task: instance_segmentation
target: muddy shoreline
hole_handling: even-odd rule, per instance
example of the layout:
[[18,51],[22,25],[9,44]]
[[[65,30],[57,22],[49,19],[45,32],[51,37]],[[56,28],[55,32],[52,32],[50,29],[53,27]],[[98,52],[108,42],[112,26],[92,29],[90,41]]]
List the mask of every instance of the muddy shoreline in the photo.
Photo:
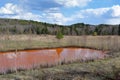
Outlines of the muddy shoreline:
[[80,46],[62,46],[58,47],[49,47],[37,48],[31,48],[19,49],[10,50],[4,51],[0,51],[0,53],[15,52],[25,51],[34,50],[45,50],[50,49],[63,48],[77,48],[90,49],[104,51],[109,51],[111,50],[106,50],[95,48],[88,47]]

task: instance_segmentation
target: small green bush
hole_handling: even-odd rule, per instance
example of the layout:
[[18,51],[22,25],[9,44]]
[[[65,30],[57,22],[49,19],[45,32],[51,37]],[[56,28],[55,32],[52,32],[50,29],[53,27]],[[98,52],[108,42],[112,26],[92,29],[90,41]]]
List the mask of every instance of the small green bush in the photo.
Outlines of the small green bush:
[[60,32],[59,31],[56,35],[57,40],[58,39],[60,39],[64,38],[63,34]]
[[93,36],[97,36],[97,32],[93,32]]

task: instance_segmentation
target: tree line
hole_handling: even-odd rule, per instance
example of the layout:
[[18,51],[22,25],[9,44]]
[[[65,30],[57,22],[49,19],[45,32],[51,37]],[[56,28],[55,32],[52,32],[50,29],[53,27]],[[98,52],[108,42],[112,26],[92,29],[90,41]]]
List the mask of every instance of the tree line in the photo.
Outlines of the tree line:
[[92,25],[88,24],[80,23],[69,25],[60,25],[47,23],[43,22],[39,22],[30,20],[29,21],[25,20],[11,19],[0,19],[0,34],[35,34],[39,35],[43,34],[47,35],[47,34],[51,35],[55,35],[59,33],[63,34],[64,35],[78,35],[76,36],[83,35],[120,35],[120,25],[110,25],[104,24],[96,25]]

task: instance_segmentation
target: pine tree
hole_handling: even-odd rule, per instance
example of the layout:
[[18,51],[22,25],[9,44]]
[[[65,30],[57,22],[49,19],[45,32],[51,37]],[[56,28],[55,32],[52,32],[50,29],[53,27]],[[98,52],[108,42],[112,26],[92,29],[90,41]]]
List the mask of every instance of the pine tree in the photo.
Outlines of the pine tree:
[[62,39],[64,37],[62,33],[59,31],[56,36],[57,39]]

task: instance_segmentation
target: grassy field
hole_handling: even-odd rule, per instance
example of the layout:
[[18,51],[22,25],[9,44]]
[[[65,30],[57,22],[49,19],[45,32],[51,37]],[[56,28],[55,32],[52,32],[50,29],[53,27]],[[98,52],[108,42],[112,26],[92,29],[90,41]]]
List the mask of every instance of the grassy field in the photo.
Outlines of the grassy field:
[[109,50],[112,52],[108,53],[111,56],[107,58],[102,60],[89,61],[83,62],[76,62],[69,64],[65,64],[47,68],[40,68],[40,67],[35,69],[22,71],[18,72],[11,73],[2,75],[0,75],[0,80],[120,80],[120,36],[64,36],[64,38],[59,40],[55,36],[47,35],[46,36],[42,35],[0,35],[0,51],[5,51],[18,49],[22,49],[41,48],[49,48],[54,47],[69,46],[73,46],[86,47],[98,49],[103,50]]
[[43,35],[0,35],[0,51],[16,50],[17,49],[25,49],[40,48],[50,48],[54,47],[69,46],[87,47],[92,48],[106,50],[120,50],[120,36],[64,36],[64,38],[62,39],[57,39],[56,36],[46,35],[47,36]]

